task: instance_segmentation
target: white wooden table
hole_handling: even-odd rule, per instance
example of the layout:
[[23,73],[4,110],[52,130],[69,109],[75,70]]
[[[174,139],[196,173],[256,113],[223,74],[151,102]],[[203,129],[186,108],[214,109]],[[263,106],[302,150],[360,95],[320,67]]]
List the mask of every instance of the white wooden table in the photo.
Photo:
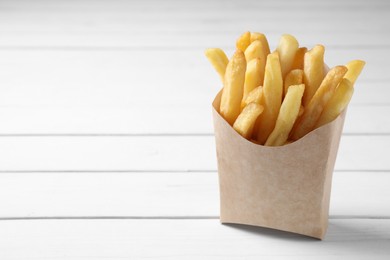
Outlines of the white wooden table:
[[[390,259],[390,100],[390,25],[390,2],[385,0],[275,1],[182,1],[178,0],[154,1],[98,1],[0,0],[0,259],[260,259]],[[222,47],[231,55],[236,37],[246,30],[265,32],[273,48],[282,33],[290,33],[296,36],[302,45],[310,47],[317,43],[326,45],[326,61],[330,66],[345,63],[353,59],[364,59],[368,64],[357,84],[352,103],[349,108],[334,175],[328,234],[323,242],[294,234],[246,226],[219,224],[219,203],[214,140],[211,118],[211,101],[220,87],[219,79],[203,55],[206,47]]]

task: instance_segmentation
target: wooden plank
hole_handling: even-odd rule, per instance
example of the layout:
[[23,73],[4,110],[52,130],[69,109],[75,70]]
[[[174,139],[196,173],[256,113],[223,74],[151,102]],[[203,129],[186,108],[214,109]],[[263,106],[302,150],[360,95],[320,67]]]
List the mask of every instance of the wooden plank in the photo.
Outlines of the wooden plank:
[[[216,171],[215,141],[213,136],[194,135],[190,136],[158,136],[140,135],[142,136],[75,136],[71,138],[67,136],[52,136],[48,137],[34,136],[11,137],[7,136],[0,136],[0,156],[1,160],[0,171],[113,171],[117,170],[122,171]],[[363,170],[384,171],[390,170],[390,162],[388,158],[390,143],[390,135],[378,136],[352,135],[342,137],[336,165],[337,170],[359,171]]]
[[345,121],[344,133],[349,134],[385,134],[389,133],[390,127],[390,120],[389,116],[390,110],[390,106],[351,106],[348,110],[347,117]]
[[[281,35],[288,32],[296,37],[305,46],[311,47],[316,44],[321,43],[328,47],[343,49],[357,48],[361,49],[368,48],[378,48],[387,50],[390,45],[390,38],[386,32],[364,32],[365,37],[362,37],[361,32],[349,33],[336,33],[330,32],[326,34],[319,31],[313,31],[304,32],[300,31],[305,25],[297,25],[292,28],[286,28],[288,23],[278,26],[284,30],[261,29],[265,27],[259,27],[260,22],[256,21],[253,25],[242,25],[240,29],[235,30],[231,32],[217,32],[203,33],[203,28],[193,32],[186,32],[185,29],[175,32],[166,32],[162,34],[151,33],[145,29],[145,32],[136,33],[131,31],[123,31],[114,33],[102,32],[77,32],[65,34],[62,32],[52,32],[48,33],[40,32],[29,32],[21,29],[19,34],[15,32],[3,33],[8,35],[0,38],[0,48],[5,50],[20,49],[47,49],[52,50],[93,49],[148,49],[152,50],[169,49],[203,49],[211,47],[218,47],[226,49],[232,46],[238,36],[247,30],[264,32],[271,43],[273,49]],[[182,21],[174,21],[179,24]],[[371,39],[379,39],[377,42]],[[201,32],[203,37],[199,38]],[[384,26],[382,25],[371,25],[374,26]],[[157,24],[162,21],[156,21]],[[58,25],[60,28],[64,25]],[[155,38],[159,39],[158,43]]]
[[[98,12],[105,11],[122,11],[119,7],[130,8],[150,8],[155,11],[161,8],[165,8],[162,10],[172,11],[177,9],[186,8],[204,9],[204,4],[188,0],[166,0],[164,4],[160,7],[155,5],[160,2],[158,0],[140,1],[135,1],[129,2],[125,0],[112,0],[108,2],[104,0],[78,0],[76,6],[74,1],[58,0],[54,1],[48,0],[36,0],[32,2],[28,0],[2,0],[2,7],[7,8],[14,8],[19,11],[26,10],[32,10],[44,12],[49,11],[67,12],[82,11]],[[377,8],[389,7],[389,3],[385,0],[373,0],[372,2],[375,6],[369,4],[364,0],[345,0],[341,2],[336,0],[330,0],[326,2],[322,2],[303,0],[297,0],[292,3],[281,0],[265,1],[261,3],[251,0],[242,0],[240,5],[236,4],[237,1],[232,0],[228,1],[224,1],[224,8],[235,9],[233,8],[246,9],[244,4],[251,4],[251,7],[261,7],[265,9],[269,8],[273,10],[276,8],[289,8],[300,9],[301,6],[305,6],[309,9],[319,7],[330,9],[335,7],[331,5],[334,5],[338,7],[347,8],[352,10],[366,8],[376,9]],[[209,8],[221,8],[221,1],[212,1],[206,6]]]
[[[0,54],[4,58],[0,60],[0,70],[3,88],[0,97],[0,104],[4,107],[14,106],[63,107],[88,107],[92,106],[107,107],[124,107],[149,103],[164,105],[172,103],[192,103],[197,105],[207,103],[211,100],[221,86],[220,81],[213,69],[204,56],[203,50],[189,51],[137,51],[133,50],[121,51],[3,51]],[[359,58],[367,60],[368,64],[356,85],[357,90],[355,94],[357,104],[390,104],[386,98],[389,94],[387,70],[390,70],[390,66],[381,55],[390,55],[389,51],[385,53],[380,50],[358,50],[329,50],[327,54],[328,64],[332,65],[345,63],[350,60]],[[164,94],[164,98],[159,97]]]
[[[8,218],[69,217],[187,217],[195,216],[219,218],[219,210],[218,176],[216,172],[202,172],[192,173],[172,172],[162,173],[150,172],[116,173],[105,172],[97,173],[76,172],[58,173],[0,173],[0,210],[0,219]],[[354,218],[359,217],[372,218],[383,217],[390,218],[390,210],[387,199],[390,195],[388,187],[390,176],[387,172],[334,172],[330,212],[331,218]]]
[[169,220],[70,220],[0,221],[0,227],[2,231],[0,238],[0,259],[40,259],[44,258],[53,259],[139,259],[143,258],[166,259],[198,259],[202,258],[213,259],[257,259],[261,258],[276,259],[389,259],[390,249],[388,245],[390,237],[390,219],[332,219],[325,240],[320,242],[313,239],[289,233],[254,227],[234,225],[221,225],[217,219],[190,220]]
[[[24,133],[199,133],[211,133],[210,104],[220,85],[219,79],[200,51],[138,51],[132,50],[122,51],[6,51],[2,50],[0,54],[3,58],[0,62],[0,76],[2,80],[2,88],[0,98],[0,110],[1,134]],[[390,133],[388,97],[390,93],[386,78],[389,65],[382,59],[380,50],[328,50],[330,64],[336,64],[337,56],[344,56],[343,62],[358,56],[367,59],[369,65],[357,84],[345,130],[349,133]]]
[[[125,107],[146,102],[161,104],[165,104],[173,102],[197,102],[194,98],[207,101],[214,96],[221,86],[220,80],[205,57],[202,49],[195,50],[148,50],[86,51],[82,50],[74,51],[14,50],[1,50],[0,70],[3,87],[0,98],[0,105],[5,106],[55,106],[59,107],[105,106]],[[364,98],[360,97],[358,103],[390,103],[384,98],[390,94],[388,86],[389,77],[387,73],[390,67],[385,57],[390,58],[390,52],[379,49],[351,50],[334,50],[327,50],[326,57],[329,66],[345,63],[353,59],[363,59],[367,61],[367,65],[356,85],[358,89],[356,96],[361,92]],[[152,99],[164,94],[164,99]]]
[[[78,108],[31,108],[27,107],[21,108],[8,107],[0,108],[0,135],[27,135],[31,134],[40,135],[68,135],[96,135],[135,135],[139,134],[164,135],[202,134],[213,135],[213,129],[210,104],[197,105],[179,104],[172,104],[166,106],[151,104],[146,107],[135,106],[124,108],[88,108],[84,107]],[[351,106],[348,111],[343,132],[348,135],[353,134],[390,134],[390,105],[383,106]]]
[[[0,46],[6,47],[47,46],[139,46],[160,47],[209,46],[208,40],[224,46],[244,30],[261,30],[269,35],[270,39],[277,39],[281,33],[289,32],[312,44],[319,42],[326,44],[348,47],[353,46],[389,46],[390,38],[387,32],[387,20],[390,10],[389,4],[383,1],[365,2],[352,2],[312,3],[308,1],[293,3],[266,1],[231,1],[224,3],[217,1],[207,6],[189,1],[173,1],[155,2],[133,1],[126,3],[125,1],[95,2],[83,1],[67,4],[63,1],[37,1],[32,4],[25,1],[17,3],[10,1],[2,1],[0,28],[3,36],[0,40]],[[348,26],[339,26],[344,24],[348,19]]]
[[[80,50],[76,51],[14,50],[0,50],[0,69],[3,88],[0,98],[0,105],[5,106],[39,106],[43,107],[52,106],[62,107],[103,106],[127,107],[133,104],[143,104],[147,102],[161,104],[165,104],[173,102],[194,102],[212,98],[222,85],[219,78],[205,57],[202,49],[195,50],[153,50],[86,51]],[[363,59],[367,61],[367,65],[356,85],[358,89],[356,96],[361,92],[364,98],[359,98],[359,103],[390,103],[384,98],[390,94],[388,86],[389,77],[386,72],[390,69],[390,65],[386,61],[386,57],[390,58],[390,52],[378,49],[352,50],[333,50],[327,50],[326,57],[329,66],[345,63],[353,59]],[[164,94],[164,99],[152,99]]]

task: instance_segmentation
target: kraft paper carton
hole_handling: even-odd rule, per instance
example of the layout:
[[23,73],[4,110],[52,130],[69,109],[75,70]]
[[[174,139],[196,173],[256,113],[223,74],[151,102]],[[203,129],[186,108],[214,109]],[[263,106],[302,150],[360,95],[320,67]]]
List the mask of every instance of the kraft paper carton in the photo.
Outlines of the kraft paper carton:
[[213,116],[215,132],[220,192],[220,219],[222,223],[235,223],[259,226],[292,232],[321,239],[325,236],[328,224],[329,207],[332,177],[345,116],[345,111],[334,121],[311,132],[299,140],[284,146],[270,147],[259,145],[249,141],[238,134],[223,118],[218,112],[221,95],[221,91],[216,97],[213,103]]

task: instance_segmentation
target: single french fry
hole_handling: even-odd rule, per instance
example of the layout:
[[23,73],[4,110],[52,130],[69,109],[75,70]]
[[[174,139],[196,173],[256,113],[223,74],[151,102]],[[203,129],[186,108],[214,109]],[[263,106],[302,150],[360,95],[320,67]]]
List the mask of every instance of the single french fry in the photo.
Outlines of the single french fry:
[[346,64],[346,66],[348,69],[348,71],[344,77],[349,80],[352,84],[353,86],[365,65],[365,61],[359,60],[354,60]]
[[314,47],[304,55],[304,79],[303,81],[305,85],[305,90],[303,98],[303,105],[306,107],[316,92],[325,76],[324,69],[324,55],[325,49],[323,45],[317,45]]
[[300,110],[301,102],[305,87],[303,83],[299,85],[293,85],[289,87],[286,95],[280,108],[280,111],[277,119],[276,124],[274,129],[268,138],[265,144],[267,146],[280,146],[284,144],[287,140],[289,136],[291,130],[298,116]]
[[284,96],[286,95],[288,88],[292,85],[298,85],[303,83],[303,70],[297,69],[293,70],[291,70],[286,76],[284,82]]
[[252,102],[247,105],[240,114],[236,120],[233,125],[233,128],[241,135],[245,138],[248,139],[252,136],[253,128],[257,118],[263,111],[264,107],[258,104],[259,103]]
[[261,41],[257,40],[255,41],[253,41],[246,49],[244,53],[246,58],[247,62],[251,61],[253,59],[258,58],[265,64],[266,59],[266,55],[264,55],[263,49]]
[[283,90],[283,82],[279,58],[278,52],[276,52],[268,55],[265,70],[263,89],[263,95],[264,111],[259,117],[256,123],[255,127],[256,133],[255,133],[257,141],[263,145],[274,128],[281,104],[282,100]]
[[265,58],[269,53],[270,55],[270,49],[268,41],[265,35],[261,33],[256,32],[252,32],[251,34],[250,41],[252,42],[256,40],[260,40],[262,44],[263,50],[263,54],[264,52]]
[[222,49],[218,48],[210,48],[205,50],[205,55],[219,75],[223,83],[226,67],[229,61],[228,58]]
[[298,117],[302,116],[303,112],[304,114],[304,109],[303,105],[301,105],[299,110]]
[[[259,40],[255,40],[249,45],[244,53],[248,64],[247,71],[249,68],[249,64],[251,67],[255,67],[255,71],[251,71],[246,74],[246,77],[244,91],[244,97],[246,97],[246,94],[250,92],[254,88],[258,86],[263,84],[266,61],[267,57],[264,52],[262,42]],[[250,63],[255,59],[256,59],[256,63]],[[246,81],[251,79],[250,78],[254,79],[249,82]]]
[[298,69],[299,69],[303,70],[304,64],[304,56],[307,51],[307,48],[305,47],[299,47],[295,55],[294,60],[292,65],[291,70]]
[[242,109],[250,103],[254,102],[259,104],[262,105],[263,88],[262,86],[258,86],[249,93],[248,94],[245,100],[241,103],[241,107]]
[[296,122],[291,135],[291,140],[297,140],[305,135],[314,129],[315,125],[319,118],[324,108],[332,97],[334,92],[336,88],[342,80],[348,69],[344,66],[336,66],[329,71],[322,82],[320,86],[314,95],[310,102],[305,108],[303,115]]
[[352,97],[354,90],[353,85],[344,75],[344,79],[341,82],[336,89],[334,94],[326,105],[320,117],[315,126],[317,128],[332,121],[337,118],[342,111],[347,107]]
[[263,62],[258,58],[256,58],[251,60],[251,61],[247,63],[247,67],[245,75],[245,79],[243,97],[242,101],[246,101],[244,100],[246,99],[248,94],[254,89],[259,86],[262,85],[264,78],[264,71]]
[[296,53],[299,47],[298,41],[293,36],[288,34],[284,34],[280,39],[277,48],[279,55],[283,79],[286,75],[291,69]]
[[237,39],[236,44],[236,48],[242,51],[243,52],[245,52],[246,48],[250,45],[251,41],[251,33],[248,31],[244,33]]
[[220,113],[230,125],[232,125],[240,113],[241,109],[241,103],[243,95],[243,90],[245,78],[246,64],[246,60],[243,52],[237,49],[233,56],[229,62],[226,69],[224,80],[224,86],[222,92],[220,108]]

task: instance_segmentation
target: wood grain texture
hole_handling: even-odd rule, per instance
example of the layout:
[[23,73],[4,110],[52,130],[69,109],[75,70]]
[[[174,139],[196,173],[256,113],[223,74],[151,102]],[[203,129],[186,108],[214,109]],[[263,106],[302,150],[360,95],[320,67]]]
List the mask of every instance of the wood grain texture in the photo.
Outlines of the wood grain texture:
[[[236,0],[216,1],[168,0],[164,1],[86,0],[1,0],[0,8],[0,259],[200,259],[389,259],[390,226],[388,201],[390,129],[389,75],[390,39],[388,20],[390,13],[390,2],[385,0],[273,1]],[[331,66],[345,63],[353,59],[364,59],[368,63],[357,85],[347,117],[334,176],[330,225],[326,240],[321,242],[295,235],[261,228],[218,224],[218,187],[214,141],[211,117],[211,101],[222,84],[203,54],[205,47],[220,47],[232,55],[235,39],[245,30],[265,32],[273,49],[282,33],[294,34],[301,44],[310,47],[318,43],[326,45],[325,62]]]
[[[66,136],[49,136],[45,137],[39,136],[0,136],[0,156],[2,160],[0,171],[130,171],[216,171],[215,141],[213,136],[204,135],[162,136],[137,135],[133,136],[76,136],[72,137]],[[390,140],[390,135],[372,135],[366,136],[352,135],[342,137],[335,169],[347,171],[360,171],[364,170],[373,171],[390,170],[390,163],[388,159]]]
[[83,259],[195,259],[203,258],[212,259],[257,259],[261,258],[276,259],[387,259],[390,252],[388,245],[390,237],[390,219],[359,219],[351,220],[337,219],[331,220],[327,235],[324,241],[319,241],[294,234],[247,226],[229,225],[221,225],[217,219],[189,220],[171,220],[36,220],[0,221],[0,227],[2,231],[0,238],[0,259]]
[[[220,80],[204,56],[203,50],[191,51],[166,50],[162,51],[46,51],[19,51],[1,50],[0,55],[0,83],[2,87],[0,93],[0,112],[0,134],[11,133],[164,133],[212,133],[211,114],[211,102],[221,85]],[[383,57],[381,50],[329,50],[327,56],[330,64],[339,64],[355,58],[363,58],[367,60],[367,66],[362,76],[358,81],[346,122],[345,131],[349,133],[390,133],[389,113],[390,103],[388,98],[390,91],[387,82],[389,65]]]
[[[208,104],[220,88],[221,84],[219,77],[207,60],[203,53],[204,49],[193,51],[174,50],[146,51],[139,50],[117,51],[30,51],[0,50],[1,83],[3,87],[0,99],[2,106],[64,107],[126,107],[148,103],[155,103],[160,106],[165,105],[187,103],[201,105]],[[386,73],[390,68],[385,58],[390,58],[389,52],[381,50],[365,50],[354,49],[350,50],[329,50],[326,54],[327,63],[331,66],[344,64],[353,59],[363,59],[367,61],[367,65],[356,84],[357,91],[356,96],[361,96],[356,100],[360,104],[372,104],[376,102],[390,104],[382,97],[389,94],[387,83],[389,77]],[[161,99],[154,98],[161,95],[165,96]]]
[[[143,106],[135,106],[123,108],[82,107],[78,108],[69,107],[57,108],[5,107],[0,109],[0,136],[15,135],[85,135],[200,135],[212,135],[214,131],[211,116],[211,105],[172,104],[168,106],[158,106],[153,103]],[[347,135],[386,135],[390,134],[390,105],[351,105],[348,110],[343,132]]]
[[[8,218],[75,217],[135,218],[219,218],[219,206],[218,177],[216,172],[199,172],[195,173],[175,172],[152,172],[112,173],[108,172],[92,173],[81,172],[49,173],[36,172],[38,173],[0,173],[0,219]],[[330,215],[331,219],[338,218],[390,218],[390,210],[387,199],[390,195],[388,187],[390,176],[387,172],[334,172],[333,185],[331,198]]]
[[164,1],[163,5],[157,1],[96,1],[92,2],[88,0],[66,3],[66,1],[35,1],[31,4],[26,1],[9,1],[2,1],[0,6],[1,18],[0,29],[4,36],[0,40],[0,46],[7,47],[81,47],[135,47],[168,48],[209,47],[210,42],[223,47],[245,30],[259,30],[265,33],[274,43],[281,34],[289,32],[302,41],[306,41],[312,45],[320,42],[328,46],[333,45],[346,47],[355,46],[389,46],[390,39],[388,35],[387,18],[389,14],[389,4],[382,0],[371,1],[369,5],[363,1],[336,1],[318,2],[302,1],[287,3],[283,1],[230,1],[226,2],[212,1],[206,5],[202,3],[193,3],[193,1]]

